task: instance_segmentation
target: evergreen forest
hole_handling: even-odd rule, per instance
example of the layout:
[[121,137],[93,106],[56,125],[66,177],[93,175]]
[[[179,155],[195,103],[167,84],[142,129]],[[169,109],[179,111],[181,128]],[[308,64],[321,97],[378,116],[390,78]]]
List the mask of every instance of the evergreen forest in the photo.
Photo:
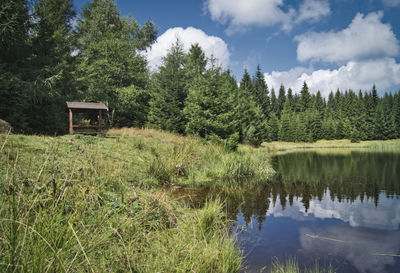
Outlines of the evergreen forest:
[[222,144],[230,150],[235,150],[239,142],[258,146],[264,141],[312,142],[321,139],[350,139],[355,142],[362,140],[382,140],[400,138],[400,92],[378,96],[377,87],[371,82],[371,90],[332,90],[328,97],[323,97],[319,90],[310,90],[305,81],[301,90],[286,89],[282,84],[277,91],[267,85],[259,65],[254,76],[245,70],[241,79],[236,79],[229,70],[220,66],[214,57],[207,58],[199,44],[193,44],[188,52],[184,51],[182,43],[178,39],[171,46],[157,71],[151,71],[148,65],[145,52],[154,43],[157,36],[157,26],[149,21],[141,25],[131,16],[121,16],[113,0],[94,0],[86,5],[78,14],[73,8],[73,0],[8,0],[1,3],[0,11],[0,118],[6,120],[18,133],[59,135],[67,133],[67,115],[65,108],[65,101],[88,101],[104,102],[110,110],[106,118],[108,127],[146,127],[160,129],[186,135],[196,135]]

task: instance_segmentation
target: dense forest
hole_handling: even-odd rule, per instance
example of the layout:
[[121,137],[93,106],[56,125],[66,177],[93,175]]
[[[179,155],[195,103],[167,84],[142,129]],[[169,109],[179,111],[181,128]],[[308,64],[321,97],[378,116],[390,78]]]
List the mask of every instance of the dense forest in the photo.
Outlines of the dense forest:
[[172,45],[157,71],[150,71],[144,52],[156,41],[157,30],[153,22],[147,22],[140,26],[133,17],[121,16],[113,0],[94,0],[85,6],[78,17],[74,10],[72,0],[9,0],[2,3],[0,10],[0,118],[9,122],[16,132],[27,133],[62,134],[67,132],[65,101],[94,101],[106,103],[110,109],[107,119],[109,127],[151,127],[184,134],[197,135],[223,144],[229,149],[235,149],[238,143],[247,143],[257,146],[262,142],[280,140],[285,141],[308,142],[324,139],[338,139],[349,138],[353,141],[400,138],[400,92],[379,97],[376,87],[371,83],[371,90],[342,90],[332,91],[326,99],[318,90],[309,91],[306,81],[301,90],[287,89],[282,85],[278,91],[268,87],[260,67],[252,77],[246,70],[239,84],[229,71],[219,66],[215,57],[207,58],[198,44],[193,44],[189,51],[185,52],[179,39]]

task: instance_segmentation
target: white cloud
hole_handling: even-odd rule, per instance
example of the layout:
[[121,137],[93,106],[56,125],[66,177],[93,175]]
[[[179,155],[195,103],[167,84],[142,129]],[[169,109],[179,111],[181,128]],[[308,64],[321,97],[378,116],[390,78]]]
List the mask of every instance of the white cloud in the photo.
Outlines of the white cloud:
[[299,43],[297,50],[297,57],[299,61],[313,60],[331,62],[343,62],[366,59],[370,59],[382,57],[393,57],[398,55],[400,50],[399,43],[390,25],[382,23],[383,12],[370,13],[366,17],[362,14],[357,14],[349,26],[345,29],[335,32],[324,32],[320,33],[312,32],[294,37]]
[[323,17],[330,14],[329,2],[326,0],[304,0],[298,7],[298,13],[293,6],[285,6],[284,0],[237,0],[233,2],[230,0],[206,0],[205,6],[214,21],[218,21],[224,24],[229,24],[227,31],[228,35],[241,30],[248,26],[268,26],[281,25],[283,30],[289,30],[296,24],[307,21],[308,22],[313,22],[317,21]]
[[292,9],[285,13],[281,8],[283,4],[283,0],[237,0],[233,2],[230,0],[208,0],[206,3],[206,7],[210,13],[212,19],[219,22],[224,23],[230,22],[230,26],[227,33],[231,33],[244,26],[255,25],[266,26],[270,26],[278,24],[283,24],[284,29],[290,28],[291,15],[294,11]]
[[382,0],[385,5],[391,7],[400,6],[400,0]]
[[324,16],[325,16],[329,15],[331,11],[330,10],[329,2],[325,0],[306,0],[300,5],[299,12],[295,22],[299,23],[305,21],[310,21],[314,22],[319,20]]
[[230,55],[227,44],[219,37],[207,35],[204,31],[191,27],[184,29],[180,27],[170,28],[160,36],[158,38],[155,43],[146,54],[147,59],[152,70],[156,69],[162,62],[162,57],[166,56],[168,50],[178,38],[183,45],[184,51],[187,52],[190,48],[192,44],[197,43],[201,46],[207,57],[211,57],[211,55],[216,58],[224,66],[228,66]]
[[305,80],[309,87],[311,92],[321,91],[323,95],[328,96],[330,91],[335,91],[339,88],[341,91],[351,89],[355,91],[362,90],[370,90],[375,83],[378,89],[383,91],[396,85],[400,85],[400,64],[396,63],[395,59],[391,58],[382,58],[382,59],[362,61],[360,62],[351,61],[337,69],[323,69],[314,71],[300,67],[292,69],[288,71],[276,71],[264,74],[268,86],[278,89],[282,82],[286,88],[292,88],[294,92],[299,92]]

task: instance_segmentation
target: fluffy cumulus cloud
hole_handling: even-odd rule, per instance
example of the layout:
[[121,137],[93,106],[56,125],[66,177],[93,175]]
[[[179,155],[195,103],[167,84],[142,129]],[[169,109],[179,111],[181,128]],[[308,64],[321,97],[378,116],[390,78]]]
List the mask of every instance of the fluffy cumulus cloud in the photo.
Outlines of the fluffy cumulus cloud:
[[219,37],[207,35],[204,31],[191,27],[184,29],[180,27],[170,28],[157,39],[155,43],[146,54],[147,59],[152,70],[154,70],[162,63],[162,59],[167,53],[172,44],[176,42],[178,38],[182,44],[186,53],[190,49],[191,45],[197,43],[201,46],[207,57],[213,57],[217,58],[218,62],[224,66],[228,66],[230,55],[227,44]]
[[290,30],[295,23],[300,23],[306,21],[310,22],[319,20],[323,16],[330,14],[330,8],[327,0],[304,0],[298,8],[298,12],[292,7],[284,6],[284,0],[237,0],[233,2],[230,0],[208,0],[205,5],[213,20],[226,24],[226,23],[230,24],[226,33],[231,34],[245,27],[254,25],[259,26],[266,26],[281,25],[284,30]]
[[313,70],[302,67],[298,67],[287,71],[275,71],[265,74],[265,78],[268,84],[276,89],[283,83],[287,88],[291,87],[296,93],[300,90],[303,83],[307,82],[312,92],[321,91],[326,97],[330,91],[351,89],[356,91],[360,90],[370,90],[374,83],[382,92],[387,91],[396,86],[400,86],[400,65],[395,58],[399,55],[400,49],[399,42],[389,25],[382,23],[383,12],[377,12],[366,15],[357,14],[348,27],[337,32],[324,32],[320,33],[312,32],[297,36],[294,39],[299,43],[297,49],[297,57],[299,61],[308,61],[312,62],[319,61],[340,64],[337,69],[327,69]]
[[356,91],[360,90],[370,90],[375,82],[379,90],[385,90],[395,85],[400,85],[400,64],[396,63],[395,59],[391,58],[383,58],[381,59],[361,61],[359,62],[351,61],[337,69],[324,69],[312,71],[301,67],[282,72],[276,71],[265,74],[265,78],[268,85],[277,89],[282,82],[286,88],[292,88],[295,92],[299,92],[304,82],[307,82],[312,92],[321,91],[326,97],[330,91],[335,91],[339,88],[341,90],[346,90],[351,89]]
[[383,12],[370,13],[366,17],[362,14],[357,14],[349,26],[345,29],[335,32],[324,32],[320,33],[312,32],[294,37],[298,43],[297,54],[298,61],[303,61],[312,60],[338,63],[343,62],[384,57],[393,57],[398,55],[400,50],[399,43],[390,25],[382,23]]

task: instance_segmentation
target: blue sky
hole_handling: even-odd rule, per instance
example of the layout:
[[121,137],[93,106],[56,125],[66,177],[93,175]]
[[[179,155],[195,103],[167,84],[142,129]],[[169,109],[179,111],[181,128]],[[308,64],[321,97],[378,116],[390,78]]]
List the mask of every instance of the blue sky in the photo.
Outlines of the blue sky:
[[[239,82],[246,67],[253,75],[258,64],[260,64],[269,87],[279,88],[281,83],[298,93],[303,82],[307,82],[312,92],[320,91],[325,95],[337,89],[370,90],[374,82],[380,92],[397,92],[400,88],[400,0],[300,0],[296,1],[282,0],[182,0],[159,1],[152,0],[141,1],[115,0],[122,15],[131,15],[142,25],[147,19],[153,21],[159,30],[157,41],[147,55],[150,65],[154,69],[160,64],[161,58],[177,36],[188,50],[191,43],[198,42],[206,53],[217,57],[223,66],[231,69]],[[75,6],[78,12],[87,0],[75,0]]]

